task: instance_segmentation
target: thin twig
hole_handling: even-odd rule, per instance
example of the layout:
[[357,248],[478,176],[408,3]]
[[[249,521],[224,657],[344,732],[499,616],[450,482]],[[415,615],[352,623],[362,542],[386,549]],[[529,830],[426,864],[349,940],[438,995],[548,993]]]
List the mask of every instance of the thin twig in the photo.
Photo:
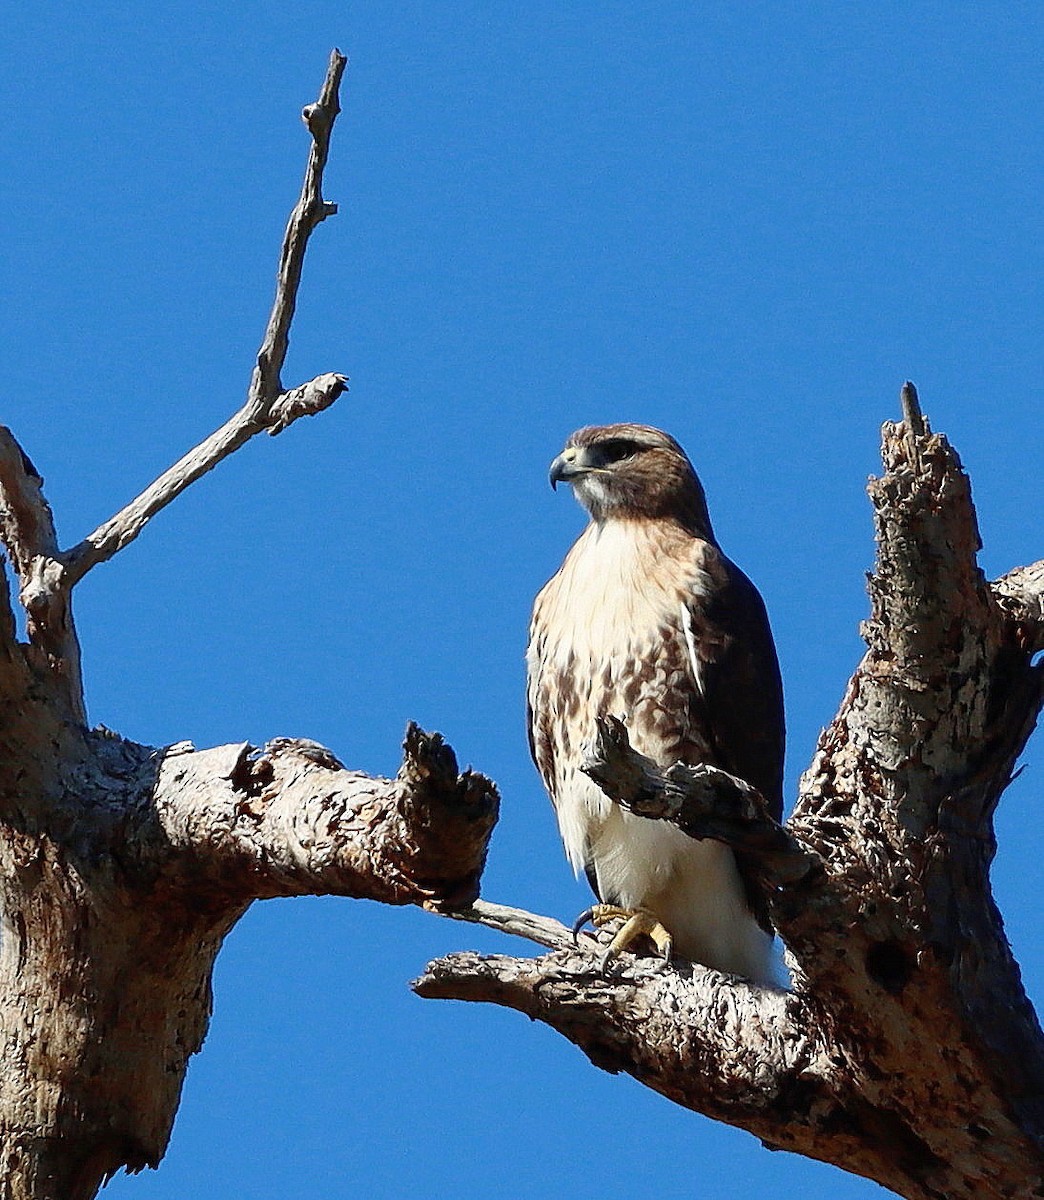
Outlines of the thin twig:
[[94,566],[109,559],[138,536],[148,521],[190,485],[262,430],[278,432],[298,416],[315,414],[333,402],[348,386],[344,375],[328,373],[284,394],[281,379],[306,248],[313,229],[337,208],[322,199],[321,186],[333,124],[339,111],[338,90],[347,59],[334,49],[318,101],[304,109],[303,118],[313,138],[301,194],[289,218],[282,245],[275,298],[244,406],[224,425],[179,460],[127,506],[59,558],[65,569],[63,585],[70,588]]
[[268,409],[283,389],[279,376],[288,350],[290,326],[293,318],[307,243],[313,229],[328,216],[337,213],[337,205],[324,202],[321,192],[323,172],[326,164],[333,125],[339,112],[339,86],[347,60],[336,48],[331,54],[327,74],[317,102],[302,109],[302,119],[312,135],[313,140],[300,197],[289,219],[282,246],[275,299],[251,384],[251,401],[258,406],[258,416]]
[[476,900],[469,908],[431,908],[441,915],[474,924],[480,924],[498,931],[527,939],[554,950],[576,950],[576,944],[569,929],[554,919],[534,914],[524,910],[480,900]]

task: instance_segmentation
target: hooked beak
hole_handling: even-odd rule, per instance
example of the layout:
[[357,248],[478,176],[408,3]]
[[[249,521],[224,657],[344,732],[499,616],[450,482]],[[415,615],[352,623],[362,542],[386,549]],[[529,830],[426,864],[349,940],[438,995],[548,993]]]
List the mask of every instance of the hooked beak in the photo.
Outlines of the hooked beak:
[[557,482],[570,482],[588,470],[581,457],[582,452],[576,447],[568,447],[551,462],[549,473],[549,481],[553,490],[557,490]]

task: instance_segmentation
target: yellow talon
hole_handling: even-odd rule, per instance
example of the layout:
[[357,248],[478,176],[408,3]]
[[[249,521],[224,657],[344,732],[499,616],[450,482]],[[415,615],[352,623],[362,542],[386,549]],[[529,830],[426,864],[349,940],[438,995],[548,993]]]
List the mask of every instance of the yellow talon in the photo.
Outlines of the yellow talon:
[[653,942],[664,961],[670,961],[672,946],[672,936],[652,911],[641,908],[630,909],[608,904],[598,904],[583,912],[574,926],[574,936],[588,920],[599,929],[615,920],[623,920],[623,924],[613,937],[603,956],[603,967],[643,936],[647,937]]

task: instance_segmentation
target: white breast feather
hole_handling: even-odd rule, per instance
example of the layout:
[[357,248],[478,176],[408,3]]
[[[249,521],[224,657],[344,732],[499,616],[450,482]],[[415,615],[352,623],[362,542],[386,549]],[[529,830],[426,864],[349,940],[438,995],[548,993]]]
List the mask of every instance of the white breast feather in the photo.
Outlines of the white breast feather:
[[[706,577],[694,559],[680,580],[676,564],[659,563],[645,525],[639,523],[609,522],[588,527],[541,598],[547,606],[542,614],[543,646],[534,641],[529,648],[531,702],[541,672],[570,672],[579,694],[581,728],[568,757],[556,754],[553,790],[559,827],[570,862],[578,874],[590,861],[597,875],[600,896],[628,907],[650,907],[671,931],[679,955],[762,982],[774,982],[770,940],[751,914],[732,852],[719,842],[693,840],[668,823],[633,816],[618,807],[579,769],[580,745],[594,734],[594,713],[603,699],[607,666],[614,690],[634,664],[662,658],[662,630],[680,625],[692,674],[689,686],[704,690],[687,599],[705,589]],[[653,736],[630,728],[634,747],[666,766],[664,744]],[[615,710],[611,702],[608,710],[628,724],[628,712]],[[654,678],[653,687],[673,686],[665,676]]]

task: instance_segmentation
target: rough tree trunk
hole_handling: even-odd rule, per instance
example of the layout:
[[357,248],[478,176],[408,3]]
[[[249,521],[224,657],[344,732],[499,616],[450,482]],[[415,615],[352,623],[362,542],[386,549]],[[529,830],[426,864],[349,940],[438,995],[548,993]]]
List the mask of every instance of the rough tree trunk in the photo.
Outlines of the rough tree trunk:
[[606,723],[592,748],[589,772],[621,805],[756,854],[776,925],[793,959],[793,990],[761,989],[694,965],[624,958],[607,979],[586,935],[577,947],[558,922],[475,899],[498,801],[492,783],[458,768],[440,737],[408,729],[402,770],[394,781],[346,771],[330,752],[308,741],[278,739],[260,751],[243,744],[199,752],[184,744],[154,750],[86,726],[71,594],[77,581],[132,540],[157,511],[249,438],[325,408],[345,389],[345,377],[328,373],[288,392],[279,380],[308,236],[334,210],[320,190],[344,59],[335,52],[318,102],[303,111],[313,142],[303,189],[285,234],[275,303],[244,408],[78,546],[61,552],[38,475],[7,429],[0,428],[0,529],[27,617],[27,642],[18,641],[5,571],[0,583],[0,1200],[89,1200],[108,1174],[158,1163],[167,1145],[189,1057],[200,1047],[209,1021],[211,971],[224,937],[255,898],[331,893],[419,906],[543,942],[555,952],[536,959],[460,954],[432,963],[415,988],[423,995],[494,1001],[548,1022],[609,1071],[626,1071],[676,1102],[752,1131],[768,1144],[832,1162],[916,1199],[1044,1196],[1044,1039],[1024,994],[989,889],[993,810],[1042,706],[1044,673],[1032,656],[1044,647],[1044,562],[986,584],[975,563],[978,540],[967,481],[951,448],[926,428],[911,387],[904,390],[905,422],[884,428],[885,475],[871,486],[880,544],[864,658],[802,784],[789,825],[777,826],[749,785],[708,768],[659,770],[628,747],[625,725]]
[[[259,752],[244,743],[201,752],[178,747],[156,750],[75,726],[53,711],[37,713],[44,736],[25,746],[3,732],[3,821],[0,830],[3,924],[0,950],[0,1195],[61,1200],[93,1196],[101,1180],[124,1166],[133,1171],[159,1162],[166,1148],[189,1058],[202,1044],[210,1016],[212,967],[224,937],[254,899],[311,893],[338,894],[400,904],[467,904],[474,899],[497,804],[496,789],[479,775],[459,775],[453,755],[437,736],[408,731],[403,768],[394,781],[349,772],[315,744],[283,738]],[[37,749],[46,767],[35,778],[11,778]]]

